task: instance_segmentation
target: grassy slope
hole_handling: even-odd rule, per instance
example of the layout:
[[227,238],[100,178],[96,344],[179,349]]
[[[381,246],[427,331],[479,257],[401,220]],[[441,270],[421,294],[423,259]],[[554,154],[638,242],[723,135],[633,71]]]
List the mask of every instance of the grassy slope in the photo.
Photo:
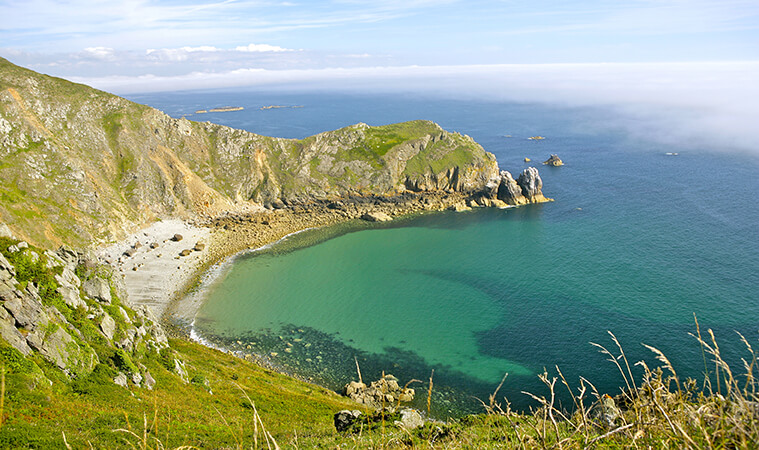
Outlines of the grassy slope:
[[[187,341],[173,340],[170,345],[186,363],[189,376],[196,381],[187,384],[164,368],[158,361],[147,361],[146,365],[157,381],[154,392],[134,387],[130,390],[117,386],[109,380],[91,376],[86,383],[70,383],[59,377],[52,387],[40,386],[30,392],[26,375],[11,372],[6,376],[5,421],[0,430],[0,447],[63,448],[63,431],[69,443],[76,448],[86,448],[90,442],[95,448],[116,448],[128,446],[123,439],[136,443],[137,439],[125,433],[111,431],[117,429],[131,429],[142,437],[144,420],[147,416],[150,437],[156,437],[168,448],[184,445],[215,447],[235,446],[237,440],[253,442],[254,414],[245,394],[253,401],[267,429],[279,443],[286,444],[295,438],[296,429],[300,442],[322,441],[335,433],[331,416],[338,410],[355,406],[330,391],[270,371],[227,354]],[[211,394],[201,382],[207,379]]]

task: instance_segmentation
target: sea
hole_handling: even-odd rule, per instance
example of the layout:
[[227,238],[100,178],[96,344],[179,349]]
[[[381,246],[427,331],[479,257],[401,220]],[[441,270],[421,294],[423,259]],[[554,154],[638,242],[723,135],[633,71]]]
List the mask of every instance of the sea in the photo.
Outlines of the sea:
[[[698,133],[682,143],[646,120],[636,121],[611,108],[448,98],[411,94],[217,90],[131,95],[127,98],[188,120],[209,121],[269,136],[300,138],[361,122],[374,126],[417,119],[433,120],[447,130],[469,135],[497,157],[500,167],[516,176],[529,165],[539,167],[545,193],[553,202],[507,209],[482,208],[467,212],[433,212],[377,225],[356,222],[325,229],[306,230],[265,248],[240,254],[214,269],[194,294],[205,300],[193,324],[193,335],[211,345],[249,354],[266,365],[337,391],[360,376],[366,383],[389,373],[416,390],[415,406],[425,411],[431,378],[430,414],[441,419],[484,411],[491,397],[504,408],[527,410],[538,405],[531,395],[550,397],[548,385],[555,381],[556,402],[571,410],[581,383],[587,385],[586,402],[605,393],[615,395],[630,384],[640,385],[644,363],[653,368],[661,365],[646,344],[664,353],[681,379],[693,377],[701,387],[708,373],[715,387],[715,363],[696,338],[699,333],[711,344],[710,329],[722,354],[738,375],[754,357],[740,337],[759,349],[759,142],[753,150],[699,142]],[[196,114],[196,110],[241,105],[242,111]],[[540,165],[553,153],[566,163],[561,168]]]

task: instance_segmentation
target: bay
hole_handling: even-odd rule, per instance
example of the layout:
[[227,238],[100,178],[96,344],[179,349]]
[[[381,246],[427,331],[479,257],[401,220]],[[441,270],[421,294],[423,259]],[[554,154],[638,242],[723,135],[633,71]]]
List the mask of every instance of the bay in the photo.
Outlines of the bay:
[[[736,330],[755,344],[759,327],[759,154],[734,149],[677,145],[638,129],[611,110],[399,96],[350,95],[306,92],[234,92],[216,91],[131,96],[176,117],[216,106],[245,106],[243,111],[187,116],[192,120],[209,120],[262,134],[298,138],[359,122],[375,125],[415,119],[432,119],[447,129],[469,134],[497,157],[502,168],[517,173],[526,167],[525,156],[539,162],[556,152],[567,164],[558,168],[539,166],[546,194],[556,202],[513,209],[431,214],[370,228],[310,231],[290,238],[285,245],[238,257],[203,293],[207,299],[195,322],[197,333],[221,346],[256,353],[281,369],[336,389],[355,377],[355,356],[365,379],[376,379],[384,369],[404,381],[427,378],[435,368],[434,413],[441,417],[482,409],[474,398],[486,399],[506,372],[510,374],[499,394],[521,410],[534,403],[521,391],[546,393],[536,375],[558,365],[573,387],[583,375],[602,392],[617,393],[625,383],[615,366],[588,343],[593,341],[613,348],[607,329],[618,337],[631,364],[643,358],[654,366],[654,357],[639,344],[643,342],[661,349],[683,375],[698,377],[706,370],[700,347],[688,333],[695,332],[694,314],[703,328],[713,329],[725,354],[735,363],[744,355]],[[257,108],[272,104],[304,107],[262,110]],[[546,135],[544,142],[527,140],[532,135]]]

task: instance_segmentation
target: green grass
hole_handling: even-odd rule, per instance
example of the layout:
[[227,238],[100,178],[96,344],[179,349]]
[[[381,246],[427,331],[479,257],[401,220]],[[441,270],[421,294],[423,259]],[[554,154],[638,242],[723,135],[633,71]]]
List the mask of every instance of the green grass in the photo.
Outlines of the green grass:
[[441,173],[453,167],[465,167],[473,163],[475,159],[471,149],[460,145],[451,150],[444,152],[438,151],[447,143],[439,142],[429,146],[425,151],[420,152],[408,161],[403,175],[414,175],[429,172],[436,174]]
[[[247,397],[252,401],[265,427],[281,445],[295,440],[296,432],[300,442],[318,442],[336,436],[331,419],[335,411],[352,406],[348,401],[322,388],[295,380],[198,344],[177,340],[170,343],[196,378],[208,380],[212,394],[200,383],[184,383],[156,359],[146,360],[146,365],[157,382],[155,390],[119,387],[110,382],[116,371],[101,363],[88,377],[66,384],[57,384],[42,391],[50,399],[39,405],[35,396],[15,395],[6,402],[6,420],[0,432],[0,447],[7,448],[23,442],[35,443],[38,448],[63,448],[62,431],[68,442],[75,448],[88,448],[89,442],[96,448],[126,448],[129,434],[113,432],[117,429],[131,430],[142,436],[144,416],[148,418],[148,437],[159,439],[166,449],[184,445],[236,448],[238,439],[251,445],[255,428],[253,423],[254,411]],[[12,384],[16,387],[15,374],[11,374]]]
[[369,128],[366,133],[366,147],[375,155],[380,157],[385,155],[388,151],[397,145],[401,144],[410,140],[419,139],[427,135],[439,133],[443,131],[433,122],[417,120],[413,121]]

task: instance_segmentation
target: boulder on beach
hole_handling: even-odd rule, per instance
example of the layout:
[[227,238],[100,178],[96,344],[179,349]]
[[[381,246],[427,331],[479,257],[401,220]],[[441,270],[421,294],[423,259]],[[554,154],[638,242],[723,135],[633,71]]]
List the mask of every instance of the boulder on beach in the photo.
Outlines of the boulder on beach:
[[182,240],[183,238],[184,237],[180,234],[176,234],[170,239],[173,241],[178,242]]
[[377,211],[378,212],[368,212],[361,216],[361,219],[366,221],[373,222],[382,222],[393,221],[392,217],[385,213]]

